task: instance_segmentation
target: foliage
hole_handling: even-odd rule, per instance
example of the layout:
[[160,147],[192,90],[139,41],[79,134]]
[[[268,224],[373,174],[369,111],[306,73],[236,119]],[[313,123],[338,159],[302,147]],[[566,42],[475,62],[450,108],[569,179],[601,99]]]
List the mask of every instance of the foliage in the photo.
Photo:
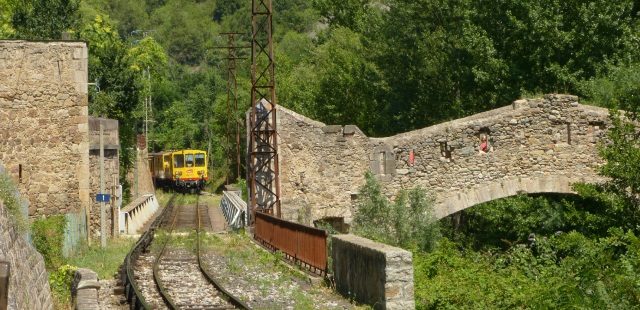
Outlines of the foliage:
[[56,268],[64,264],[66,260],[63,256],[63,244],[65,233],[64,233],[67,222],[65,215],[54,215],[47,217],[39,218],[32,223],[32,239],[33,245],[43,256],[47,268]]
[[365,176],[366,182],[359,190],[358,199],[357,213],[353,220],[353,233],[373,240],[407,249],[429,251],[434,249],[440,237],[440,233],[438,224],[433,213],[433,199],[427,196],[423,189],[417,187],[407,192],[400,192],[392,205],[381,192],[381,187],[371,172],[367,172]]
[[640,63],[633,63],[628,65],[624,64],[619,66],[610,66],[608,75],[590,79],[581,84],[581,91],[584,95],[584,98],[592,104],[612,109],[618,109],[627,111],[637,113],[640,106]]
[[[601,174],[611,178],[611,184],[617,194],[628,196],[628,198],[637,197],[640,192],[640,181],[637,174],[640,170],[640,145],[638,129],[636,124],[622,118],[619,112],[613,111],[610,118],[612,121],[612,128],[609,129],[607,135],[610,140],[609,144],[601,148],[599,154],[606,162],[601,168]],[[639,206],[634,203],[636,207]]]
[[13,35],[17,38],[26,39],[61,39],[61,32],[70,30],[77,31],[81,17],[79,14],[79,0],[29,0],[27,1],[15,1],[11,21],[11,25],[15,32]]
[[245,201],[247,201],[248,197],[247,188],[247,181],[244,179],[240,178],[235,182],[237,183],[232,184],[231,183],[232,187],[238,188],[241,190],[242,196],[241,198]]
[[13,14],[13,6],[11,1],[7,0],[0,0],[0,38],[7,38],[13,36],[14,31],[10,24],[10,21]]
[[453,308],[459,309],[482,308],[585,308],[593,309],[614,308],[635,308],[640,302],[637,298],[640,263],[638,252],[639,240],[633,233],[612,229],[607,236],[601,239],[590,239],[577,232],[533,238],[525,244],[514,245],[503,253],[460,251],[455,244],[446,240],[440,243],[438,250],[429,254],[420,253],[414,257],[416,288],[416,304],[418,309]]
[[63,305],[70,307],[72,303],[71,292],[72,281],[73,281],[75,271],[77,267],[70,265],[64,265],[54,270],[49,272],[48,276],[49,282],[53,295],[54,299],[58,304]]
[[23,204],[20,200],[20,195],[15,184],[9,175],[0,171],[0,201],[10,216],[14,220],[19,232],[24,232],[28,230],[29,226],[26,211],[21,209]]
[[[525,242],[533,235],[550,235],[560,231],[566,232],[576,230],[589,237],[598,237],[606,234],[608,228],[613,226],[620,227],[625,224],[625,218],[618,212],[614,212],[608,205],[608,199],[604,200],[595,196],[586,194],[582,196],[557,194],[553,195],[536,196],[520,195],[504,199],[488,202],[465,210],[441,220],[445,234],[449,239],[465,245],[476,250],[500,249],[505,250],[514,244]],[[591,185],[576,185],[585,189]]]
[[155,61],[162,65],[164,57],[157,49],[157,45],[151,39],[143,40],[143,45],[130,50],[107,19],[98,14],[91,24],[86,25],[79,35],[83,39],[90,41],[89,56],[89,80],[98,82],[99,90],[91,88],[89,94],[89,115],[115,119],[119,121],[119,139],[121,147],[120,156],[120,183],[124,186],[123,193],[128,193],[129,184],[126,180],[127,171],[132,167],[135,154],[133,147],[136,143],[136,134],[141,131],[144,114],[142,95],[146,94],[145,90],[148,82],[143,80],[138,70],[141,65],[151,65]]

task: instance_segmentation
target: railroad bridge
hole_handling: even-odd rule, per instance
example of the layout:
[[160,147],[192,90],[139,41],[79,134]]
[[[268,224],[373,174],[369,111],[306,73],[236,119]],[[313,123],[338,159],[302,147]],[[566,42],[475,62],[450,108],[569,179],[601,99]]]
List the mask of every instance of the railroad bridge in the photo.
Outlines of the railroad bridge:
[[[359,187],[365,183],[364,174],[369,170],[378,178],[386,195],[392,199],[400,190],[407,190],[419,186],[434,196],[436,217],[441,218],[477,204],[522,193],[572,193],[571,184],[577,182],[599,182],[603,180],[597,173],[597,168],[604,162],[597,156],[597,143],[606,136],[606,129],[610,124],[607,109],[579,104],[578,96],[551,94],[542,98],[518,100],[507,106],[464,118],[385,138],[369,138],[356,126],[327,125],[307,118],[285,108],[279,107],[278,119],[280,176],[283,218],[310,223],[321,218],[348,223],[352,220]],[[492,149],[486,153],[479,150],[480,138],[485,135]]]

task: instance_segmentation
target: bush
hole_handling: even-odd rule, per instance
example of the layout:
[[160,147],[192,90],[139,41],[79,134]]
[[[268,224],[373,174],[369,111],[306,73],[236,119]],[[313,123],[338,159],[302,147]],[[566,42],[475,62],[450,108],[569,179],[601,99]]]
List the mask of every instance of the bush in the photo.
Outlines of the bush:
[[19,198],[19,194],[13,181],[9,176],[5,174],[0,172],[0,200],[3,203],[9,214],[14,220],[20,232],[25,232],[28,228],[28,222],[26,216],[22,212],[21,207],[21,203]]
[[359,190],[359,200],[353,228],[354,234],[391,245],[410,250],[432,251],[441,237],[439,226],[433,212],[433,198],[427,196],[426,192],[422,188],[417,187],[407,192],[403,191],[399,192],[393,205],[382,193],[380,185],[371,173],[367,172],[365,176],[366,182]]
[[45,262],[47,268],[56,268],[64,264],[66,260],[63,256],[63,251],[64,231],[67,223],[65,215],[57,215],[39,219],[33,222],[32,227],[32,237],[34,247],[43,255]]

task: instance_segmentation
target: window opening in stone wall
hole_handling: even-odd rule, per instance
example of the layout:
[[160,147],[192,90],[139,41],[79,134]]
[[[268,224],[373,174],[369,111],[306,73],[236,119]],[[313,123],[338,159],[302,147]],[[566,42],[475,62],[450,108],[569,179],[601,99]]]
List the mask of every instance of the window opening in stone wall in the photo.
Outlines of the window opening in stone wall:
[[[600,121],[590,121],[589,124],[588,134],[591,134],[592,137],[599,138],[604,136],[604,131],[606,127],[604,122]],[[595,141],[596,140],[592,141],[595,142]]]
[[381,175],[387,174],[386,173],[385,164],[386,158],[386,154],[385,152],[381,152],[379,156],[379,170]]
[[489,127],[481,127],[478,132],[478,149],[480,153],[485,153],[491,151],[493,151],[493,142],[494,142],[491,138],[491,131]]
[[567,123],[567,142],[570,146],[572,144],[571,139],[571,124],[569,123]]
[[452,155],[452,153],[448,146],[448,142],[446,141],[442,142],[439,142],[440,144],[441,157],[445,158],[446,159],[451,159]]
[[19,164],[19,183],[22,183],[22,164]]

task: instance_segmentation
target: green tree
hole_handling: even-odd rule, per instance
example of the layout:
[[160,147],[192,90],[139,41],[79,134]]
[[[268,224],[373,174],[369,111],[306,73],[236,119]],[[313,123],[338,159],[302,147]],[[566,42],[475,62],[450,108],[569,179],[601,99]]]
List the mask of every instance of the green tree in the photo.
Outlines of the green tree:
[[0,38],[8,38],[12,36],[14,32],[10,25],[13,9],[13,5],[7,0],[0,0]]
[[77,31],[81,18],[79,11],[79,0],[28,0],[17,2],[16,0],[13,10],[13,15],[11,19],[11,26],[15,31],[14,35],[16,38],[29,39],[60,39],[63,31]]
[[120,183],[127,187],[126,175],[133,162],[134,157],[133,148],[136,142],[135,137],[141,127],[142,110],[140,106],[141,100],[140,94],[141,86],[140,82],[141,76],[134,68],[127,46],[123,43],[116,30],[98,14],[93,23],[86,26],[80,34],[80,38],[88,40],[91,47],[89,51],[89,81],[97,81],[99,90],[91,88],[89,95],[89,115],[117,119],[119,123],[119,139],[121,147],[120,158],[121,178]]
[[562,1],[556,0],[495,2],[491,0],[484,0],[473,3],[477,10],[472,17],[475,23],[481,26],[493,40],[499,57],[507,62],[510,70],[509,84],[528,92],[562,92],[577,93],[580,81],[605,73],[608,65],[620,62],[625,63],[632,59],[637,59],[637,41],[634,36],[638,32],[637,5],[635,1],[627,0],[612,2],[604,0],[587,1],[579,0]]

